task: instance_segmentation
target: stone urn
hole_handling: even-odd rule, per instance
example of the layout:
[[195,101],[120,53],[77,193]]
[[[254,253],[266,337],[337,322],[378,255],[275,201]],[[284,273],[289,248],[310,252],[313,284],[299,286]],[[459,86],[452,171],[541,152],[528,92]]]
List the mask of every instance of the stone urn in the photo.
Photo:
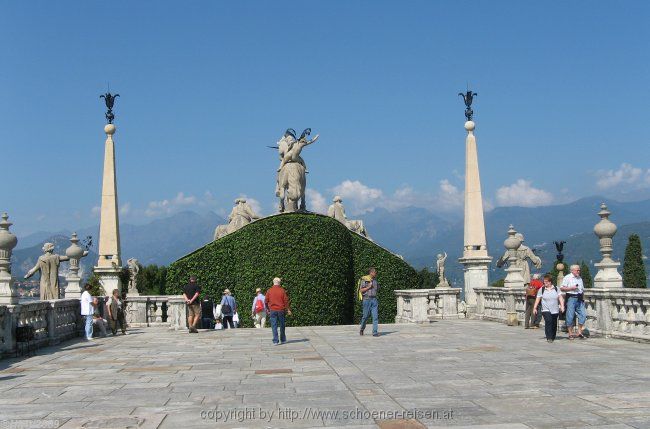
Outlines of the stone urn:
[[13,249],[16,247],[18,241],[16,236],[8,230],[12,223],[8,221],[8,214],[3,212],[2,221],[0,221],[0,272],[7,273],[11,273],[11,265],[10,261]]
[[65,253],[70,259],[70,271],[76,275],[79,270],[79,263],[80,259],[84,256],[84,249],[78,245],[79,240],[75,231],[70,238],[71,245],[66,249]]

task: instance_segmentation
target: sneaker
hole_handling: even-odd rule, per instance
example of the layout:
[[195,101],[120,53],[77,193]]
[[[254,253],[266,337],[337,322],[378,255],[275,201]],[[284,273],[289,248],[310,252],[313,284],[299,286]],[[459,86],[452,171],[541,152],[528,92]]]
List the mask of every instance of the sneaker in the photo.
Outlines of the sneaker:
[[375,337],[379,337],[379,334],[377,333],[373,333],[372,336]]
[[277,342],[273,342],[274,347],[275,346],[277,346],[281,343]]
[[129,333],[125,331],[124,333],[123,331],[123,335],[129,335]]
[[364,331],[362,330],[360,330],[359,333],[360,336],[363,336],[364,335]]
[[94,338],[90,337],[86,337],[86,340],[89,341],[94,341]]

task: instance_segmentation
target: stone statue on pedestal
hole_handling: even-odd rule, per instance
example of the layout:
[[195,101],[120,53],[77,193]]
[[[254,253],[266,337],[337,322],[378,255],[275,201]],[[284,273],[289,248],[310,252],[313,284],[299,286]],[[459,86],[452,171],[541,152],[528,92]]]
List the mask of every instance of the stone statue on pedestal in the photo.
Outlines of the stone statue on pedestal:
[[445,264],[447,257],[446,251],[443,256],[442,254],[438,254],[436,264],[437,271],[439,278],[439,284],[435,287],[450,287],[448,281],[445,276]]
[[342,203],[342,198],[339,196],[335,196],[333,199],[333,204],[329,206],[327,215],[337,220],[345,225],[349,229],[354,232],[367,238],[369,238],[366,230],[362,220],[348,220],[345,211],[344,207]]
[[139,296],[139,293],[137,289],[137,277],[140,267],[138,260],[135,258],[131,258],[127,260],[127,264],[129,272],[129,278],[128,291],[127,293],[132,296]]
[[[523,278],[525,286],[529,285],[531,280],[530,271],[530,267],[527,258],[531,261],[537,269],[541,269],[542,265],[541,259],[533,253],[531,249],[523,244],[524,240],[524,236],[520,233],[516,233],[514,238],[520,240],[520,244],[515,251],[515,256],[516,258],[515,265],[522,270],[521,274]],[[509,252],[507,249],[503,256],[497,261],[496,265],[500,268],[507,263],[510,256]]]
[[290,212],[294,212],[298,210],[306,210],[305,198],[306,178],[307,169],[303,159],[300,155],[304,147],[313,143],[318,139],[318,135],[309,141],[308,138],[311,133],[311,129],[307,127],[298,140],[293,129],[287,129],[282,138],[278,141],[277,146],[278,151],[281,162],[278,170],[276,181],[276,196],[280,198],[279,213]]
[[245,198],[238,198],[235,200],[235,204],[228,218],[229,222],[227,225],[220,225],[215,229],[214,240],[221,238],[260,218],[248,204]]
[[54,243],[45,243],[42,249],[44,254],[39,257],[36,265],[26,273],[25,279],[29,278],[38,271],[41,271],[40,284],[40,300],[48,300],[59,299],[59,289],[58,274],[60,262],[69,260],[69,256],[54,254]]

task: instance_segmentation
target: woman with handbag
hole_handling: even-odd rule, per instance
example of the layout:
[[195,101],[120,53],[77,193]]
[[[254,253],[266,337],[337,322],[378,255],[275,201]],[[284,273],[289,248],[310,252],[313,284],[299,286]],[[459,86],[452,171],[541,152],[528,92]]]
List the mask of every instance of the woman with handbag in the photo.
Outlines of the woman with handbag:
[[552,275],[546,274],[543,279],[543,286],[538,292],[534,307],[534,314],[536,315],[538,311],[537,307],[541,301],[542,307],[542,315],[544,319],[545,327],[545,334],[547,342],[551,343],[556,339],[557,323],[560,311],[564,311],[564,300],[561,293],[556,286],[552,285]]

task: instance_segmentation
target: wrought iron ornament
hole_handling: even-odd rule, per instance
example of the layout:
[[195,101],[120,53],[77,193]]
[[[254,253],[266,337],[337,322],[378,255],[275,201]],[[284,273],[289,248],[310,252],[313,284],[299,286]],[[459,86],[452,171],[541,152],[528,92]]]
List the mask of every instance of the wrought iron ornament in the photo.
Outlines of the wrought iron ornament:
[[473,110],[471,109],[471,105],[473,101],[473,98],[479,94],[475,93],[474,93],[470,90],[468,90],[464,95],[462,92],[458,94],[459,96],[463,97],[464,102],[466,106],[465,113],[465,114],[467,121],[471,121],[473,116]]
[[564,245],[567,242],[563,241],[554,241],[555,246],[557,251],[558,252],[556,256],[558,261],[562,264],[564,256],[563,253],[562,253]]
[[108,109],[105,115],[106,118],[109,124],[113,124],[112,123],[115,117],[112,111],[116,97],[119,97],[119,94],[112,95],[110,92],[105,93],[107,94],[100,95],[100,98],[104,98],[107,109]]

